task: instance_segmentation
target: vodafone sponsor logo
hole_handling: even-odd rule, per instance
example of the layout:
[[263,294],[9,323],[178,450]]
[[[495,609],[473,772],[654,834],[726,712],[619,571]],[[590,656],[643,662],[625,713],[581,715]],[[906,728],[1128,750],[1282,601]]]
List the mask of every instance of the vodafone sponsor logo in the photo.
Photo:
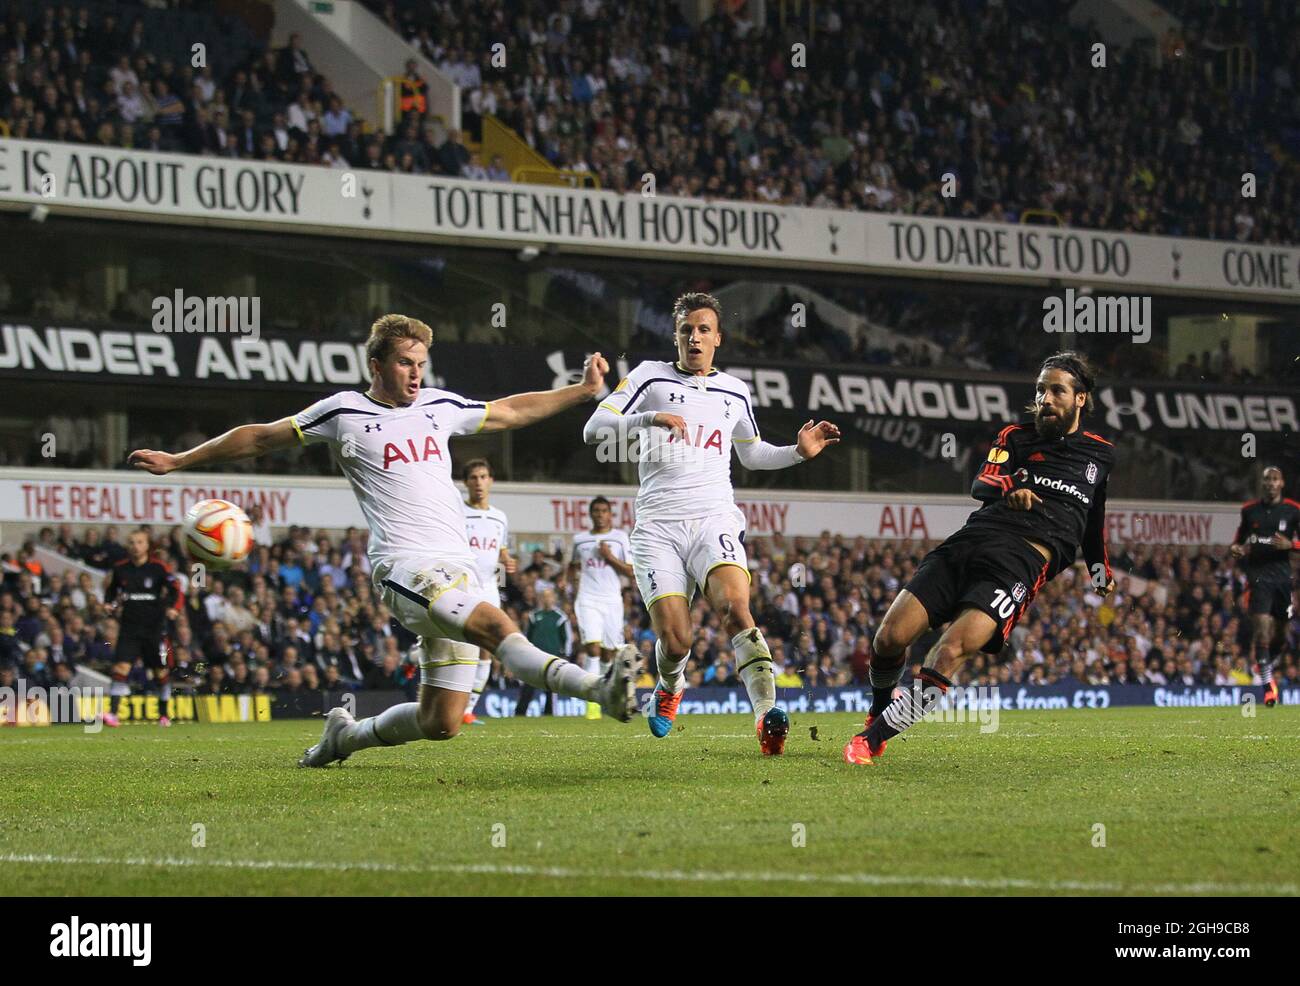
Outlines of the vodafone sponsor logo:
[[1090,504],[1090,498],[1076,486],[1057,479],[1039,476],[1030,476],[1031,480],[1036,486],[1048,488],[1060,492],[1069,493],[1086,505]]

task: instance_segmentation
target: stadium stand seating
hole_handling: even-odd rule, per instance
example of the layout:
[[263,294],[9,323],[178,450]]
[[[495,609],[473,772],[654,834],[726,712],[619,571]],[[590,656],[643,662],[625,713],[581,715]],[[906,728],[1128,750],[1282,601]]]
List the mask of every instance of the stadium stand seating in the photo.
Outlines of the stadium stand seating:
[[[1295,9],[1266,2],[1237,17],[1188,14],[1183,34],[1158,46],[1132,45],[1085,81],[1092,34],[1059,18],[1041,17],[1049,5],[1033,0],[994,4],[941,0],[903,7],[860,0],[819,7],[815,28],[779,21],[785,5],[769,3],[767,29],[721,12],[693,31],[666,0],[622,7],[600,0],[564,4],[546,16],[529,4],[513,2],[398,4],[374,1],[376,11],[463,86],[466,122],[496,115],[558,168],[596,173],[608,189],[638,189],[647,173],[669,194],[1013,221],[1035,209],[1066,225],[1259,242],[1295,242],[1300,119]],[[224,153],[337,166],[506,179],[434,121],[410,120],[393,135],[364,134],[359,109],[331,105],[329,81],[313,72],[302,107],[294,113],[295,83],[243,22],[198,11],[90,3],[58,7],[20,0],[11,4],[0,44],[7,88],[0,111],[12,135],[218,153],[245,103],[255,103],[254,133]],[[151,102],[123,107],[92,83],[68,112],[78,75],[98,84],[126,51],[143,83],[172,75],[182,119],[150,134]],[[225,99],[192,88],[189,52],[195,37],[208,44],[212,80]],[[1227,38],[1249,47],[1251,71],[1220,71]],[[487,61],[493,42],[518,52],[500,71]],[[1261,179],[1257,199],[1240,196],[1241,174],[1250,171]],[[808,44],[806,70],[789,66],[791,43]],[[940,195],[944,174],[957,176],[961,195]],[[89,66],[70,53],[83,45],[93,51]],[[325,113],[345,122],[326,133]],[[55,68],[45,50],[63,48]]]
[[[721,5],[718,14],[693,31],[670,2],[624,6],[589,0],[548,10],[513,2],[401,4],[369,0],[371,7],[443,69],[467,77],[466,118],[493,111],[557,166],[596,172],[605,187],[636,190],[647,172],[671,194],[1015,221],[1028,210],[1046,210],[1066,225],[1262,242],[1294,242],[1297,175],[1296,10],[1283,4],[1257,4],[1236,30],[1255,55],[1255,71],[1241,76],[1216,72],[1223,48],[1221,18],[1191,17],[1174,57],[1141,45],[1117,53],[1086,82],[1094,33],[1069,25],[1057,4],[1020,0],[996,4],[951,0],[897,6],[864,0],[818,6],[814,31],[776,2],[768,4],[766,30]],[[492,73],[483,57],[497,41],[528,52]],[[1249,204],[1238,193],[1244,170],[1268,177],[1267,190]],[[945,172],[958,176],[963,194],[944,199],[938,185]],[[806,44],[807,70],[791,68],[791,45]]]

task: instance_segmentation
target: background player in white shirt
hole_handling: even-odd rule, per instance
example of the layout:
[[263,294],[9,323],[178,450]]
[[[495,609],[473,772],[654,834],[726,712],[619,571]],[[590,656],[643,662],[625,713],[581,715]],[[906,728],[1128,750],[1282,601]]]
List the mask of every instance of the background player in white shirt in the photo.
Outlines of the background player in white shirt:
[[145,449],[132,452],[128,462],[157,475],[260,455],[301,442],[327,442],[353,490],[370,530],[369,555],[376,594],[405,626],[425,641],[419,701],[400,704],[358,723],[344,708],[330,709],[321,741],[306,752],[299,765],[320,767],[367,747],[397,745],[422,738],[447,740],[458,733],[479,661],[457,652],[452,645],[460,641],[491,650],[516,678],[563,694],[599,702],[607,712],[625,722],[635,711],[633,680],[635,649],[624,649],[604,680],[532,645],[503,611],[480,598],[474,557],[468,545],[461,497],[452,480],[449,439],[458,435],[526,426],[596,396],[608,365],[598,353],[587,359],[582,383],[550,391],[515,395],[484,404],[439,389],[421,389],[432,333],[428,326],[412,317],[390,314],[373,323],[366,348],[372,385],[367,393],[342,392],[274,423],[244,425],[178,455]]
[[624,645],[625,617],[621,577],[633,577],[633,568],[630,563],[631,549],[626,532],[613,528],[611,502],[599,495],[588,505],[592,526],[590,531],[580,532],[574,536],[571,570],[577,574],[578,584],[574,605],[581,640],[586,656],[584,666],[589,673],[600,673],[602,660],[610,662],[618,648]]
[[[685,685],[682,675],[693,643],[689,603],[698,586],[722,621],[735,651],[737,669],[753,706],[760,746],[765,756],[783,752],[789,717],[775,705],[775,682],[770,652],[749,610],[749,575],[744,545],[745,517],[735,504],[730,471],[733,446],[742,464],[751,469],[783,469],[812,457],[839,440],[839,429],[831,423],[808,421],[799,431],[796,445],[776,447],[761,440],[747,383],[713,367],[715,351],[723,340],[720,303],[710,295],[692,292],[678,298],[673,309],[678,362],[646,361],[637,366],[599,406],[583,431],[587,444],[617,443],[616,451],[600,455],[605,462],[624,453],[638,458],[640,484],[636,506],[636,524],[630,539],[636,579],[657,637],[655,652],[659,675],[648,720],[652,734],[662,738],[671,730]],[[628,443],[638,437],[635,453]]]
[[[508,520],[504,511],[489,504],[489,496],[495,478],[490,462],[484,458],[477,458],[466,463],[461,473],[469,497],[464,504],[467,537],[477,562],[477,570],[485,599],[500,608],[500,590],[505,576],[516,573],[517,563],[508,552]],[[474,711],[491,671],[492,657],[490,651],[483,649],[479,651],[479,661],[471,695],[464,717],[465,724],[479,723]]]

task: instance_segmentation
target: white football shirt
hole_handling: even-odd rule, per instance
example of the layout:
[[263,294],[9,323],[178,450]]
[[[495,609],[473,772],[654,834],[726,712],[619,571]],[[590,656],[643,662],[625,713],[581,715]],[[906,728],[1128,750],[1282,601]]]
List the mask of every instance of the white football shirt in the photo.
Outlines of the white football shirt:
[[621,415],[652,411],[678,414],[687,422],[688,438],[684,443],[665,428],[653,427],[642,433],[639,444],[639,489],[635,507],[638,520],[675,520],[704,517],[735,505],[731,476],[732,443],[756,441],[760,438],[748,385],[737,377],[714,369],[706,376],[692,375],[665,361],[644,361],[634,369],[600,405]]
[[387,559],[412,557],[460,562],[468,567],[476,562],[467,540],[462,497],[452,478],[449,439],[481,430],[489,414],[489,406],[441,389],[422,388],[413,404],[402,407],[388,405],[356,391],[341,392],[317,402],[290,419],[304,444],[328,442],[353,490],[370,531],[368,554],[372,567]]
[[576,534],[574,538],[572,559],[580,568],[580,579],[576,599],[584,600],[604,601],[621,598],[622,585],[619,573],[601,556],[600,547],[601,542],[608,542],[613,555],[623,562],[630,563],[631,551],[629,540],[625,531],[615,528],[599,534],[588,531]]
[[476,558],[476,566],[480,581],[484,586],[497,585],[497,567],[500,563],[500,550],[508,543],[508,522],[505,513],[498,508],[490,506],[482,509],[463,503],[466,529],[469,545]]

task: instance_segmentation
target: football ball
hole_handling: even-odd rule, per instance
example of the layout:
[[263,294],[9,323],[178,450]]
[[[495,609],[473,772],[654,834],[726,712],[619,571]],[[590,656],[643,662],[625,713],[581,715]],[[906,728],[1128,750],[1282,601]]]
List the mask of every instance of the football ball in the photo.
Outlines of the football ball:
[[195,503],[186,514],[182,524],[183,548],[190,559],[217,569],[226,568],[245,559],[253,546],[253,534],[250,520],[240,507],[227,501],[218,499],[207,499]]

